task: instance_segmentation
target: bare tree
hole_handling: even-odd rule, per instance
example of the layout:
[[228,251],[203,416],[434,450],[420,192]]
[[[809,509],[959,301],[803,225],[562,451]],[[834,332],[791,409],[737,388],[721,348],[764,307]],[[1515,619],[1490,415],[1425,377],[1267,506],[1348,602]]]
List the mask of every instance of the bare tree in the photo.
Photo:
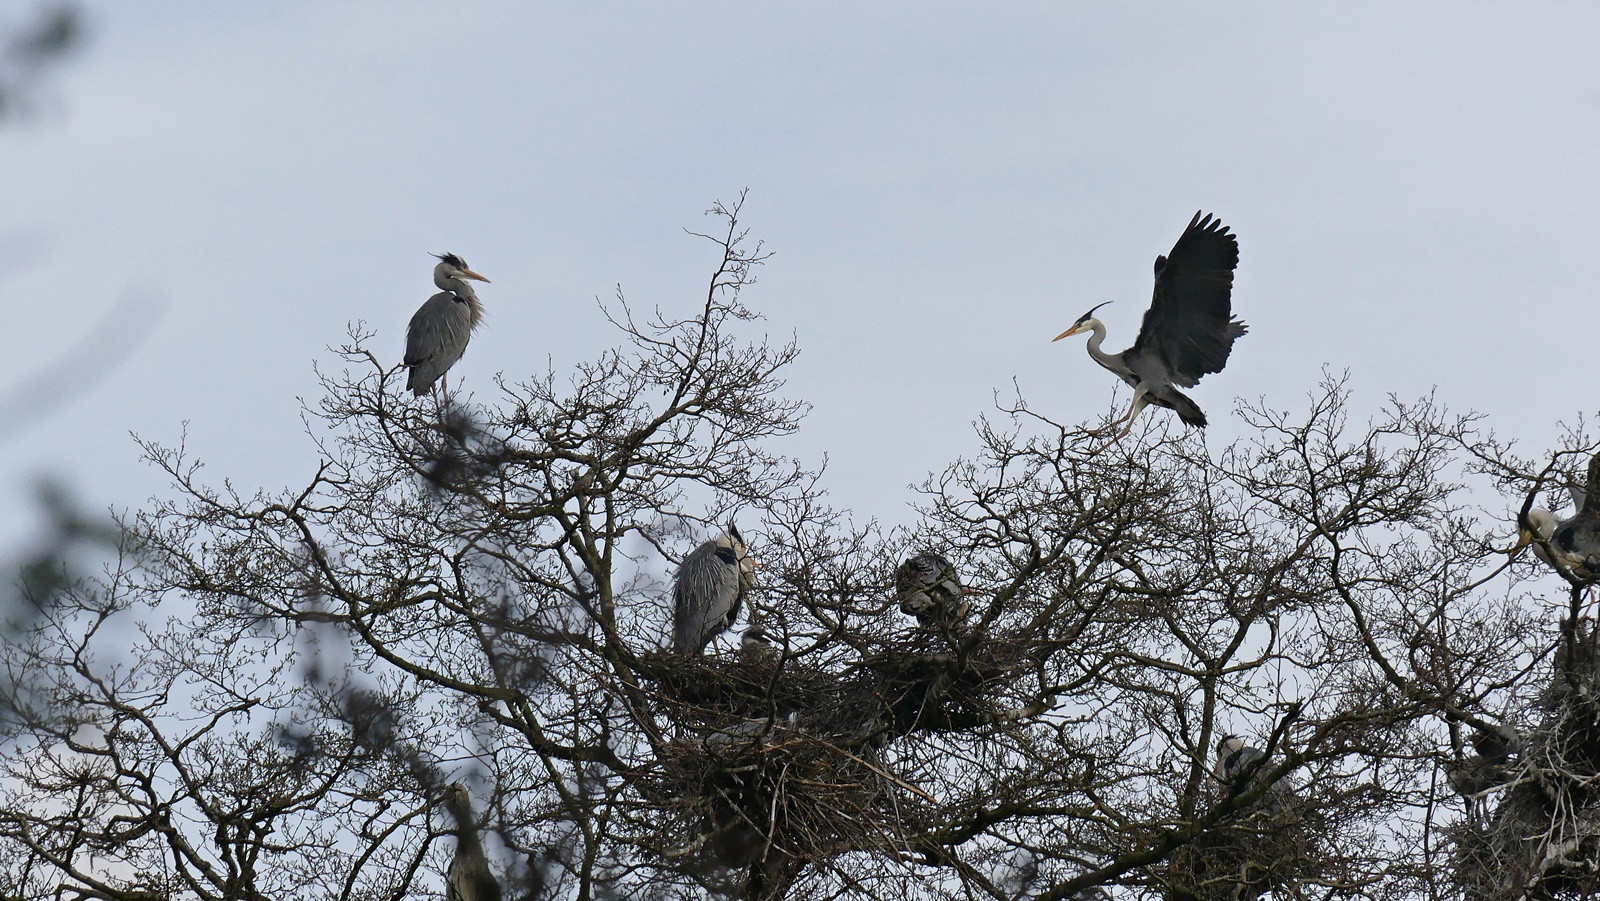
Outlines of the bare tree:
[[[187,449],[145,445],[183,494],[127,518],[121,564],[70,585],[2,661],[56,703],[22,712],[0,786],[0,898],[391,898],[440,893],[457,823],[441,800],[452,781],[468,785],[493,869],[514,897],[960,898],[965,899],[1510,897],[1496,867],[1505,854],[1552,875],[1549,853],[1484,837],[1550,809],[1516,799],[1535,779],[1530,748],[1557,744],[1582,719],[1588,682],[1551,680],[1582,665],[1584,581],[1551,606],[1541,592],[1554,576],[1530,556],[1508,555],[1516,505],[1554,479],[1427,398],[1353,425],[1341,380],[1328,379],[1299,414],[1244,404],[1254,436],[1220,451],[1157,426],[1101,455],[1086,431],[1046,419],[1020,399],[978,425],[978,450],[922,485],[919,528],[888,531],[828,507],[819,474],[779,452],[806,408],[783,394],[783,371],[798,349],[769,342],[745,296],[766,253],[747,238],[735,204],[713,208],[715,260],[705,295],[681,310],[634,311],[621,296],[602,306],[621,344],[571,372],[497,381],[490,404],[444,408],[404,397],[397,376],[356,328],[310,422],[323,462],[303,487],[253,495],[205,482]],[[669,652],[673,567],[735,513],[760,571],[749,611],[778,652],[740,654],[725,637],[697,656]],[[941,554],[970,589],[971,613],[917,622],[899,613],[893,574],[915,553]],[[1586,824],[1595,758],[1563,756],[1561,812]],[[1215,749],[1231,733],[1262,753],[1222,781]],[[1522,880],[1532,894],[1583,890],[1578,866],[1561,864],[1567,883]],[[1576,434],[1555,454],[1556,471],[1593,443]],[[1473,748],[1473,736],[1511,736],[1517,751]],[[1555,830],[1543,848],[1588,853]]]

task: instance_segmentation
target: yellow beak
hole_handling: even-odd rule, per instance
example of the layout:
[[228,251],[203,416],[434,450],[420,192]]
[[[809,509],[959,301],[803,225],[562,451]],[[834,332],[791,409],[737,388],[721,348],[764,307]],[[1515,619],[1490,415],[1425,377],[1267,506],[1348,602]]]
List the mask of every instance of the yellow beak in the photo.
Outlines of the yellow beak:
[[1079,333],[1080,327],[1076,325],[1074,327],[1064,332],[1052,339],[1052,342],[1062,340],[1062,339]]
[[460,271],[461,277],[482,281],[486,283],[490,283],[490,280],[472,270],[464,269]]

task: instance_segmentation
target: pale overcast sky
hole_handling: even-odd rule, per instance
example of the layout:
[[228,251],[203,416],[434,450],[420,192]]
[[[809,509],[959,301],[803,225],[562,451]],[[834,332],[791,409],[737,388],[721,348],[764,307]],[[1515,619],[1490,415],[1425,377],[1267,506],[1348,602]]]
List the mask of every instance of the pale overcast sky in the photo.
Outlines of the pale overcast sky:
[[296,398],[315,399],[314,361],[329,367],[348,320],[365,320],[397,362],[408,317],[432,291],[430,251],[456,251],[494,282],[480,289],[489,317],[450,382],[486,394],[492,377],[564,367],[613,341],[594,305],[620,287],[635,304],[685,311],[698,304],[713,248],[684,234],[711,203],[750,189],[745,221],[775,254],[748,296],[779,340],[795,333],[804,349],[789,389],[816,406],[801,435],[782,447],[812,462],[829,452],[833,501],[862,515],[904,522],[912,483],[977,446],[970,425],[1015,378],[1036,409],[1070,423],[1107,410],[1116,381],[1085,356],[1082,340],[1048,341],[1101,300],[1114,351],[1130,344],[1149,296],[1151,265],[1199,208],[1215,213],[1240,236],[1234,310],[1251,325],[1226,368],[1190,392],[1211,416],[1213,447],[1241,433],[1234,397],[1299,408],[1325,368],[1352,370],[1358,410],[1429,392],[1539,449],[1554,441],[1557,422],[1595,411],[1596,249],[1600,233],[1600,5],[1520,3],[657,3],[157,2],[87,4],[92,41],[53,84],[44,116],[0,131],[0,301],[6,312],[0,386],[13,386],[79,341],[121,297],[160,298],[167,314],[104,381],[0,448],[0,545],[25,533],[27,473],[62,475],[87,505],[137,506],[166,485],[139,457],[128,432],[173,444],[184,428],[210,479],[244,488],[301,485],[316,468]]

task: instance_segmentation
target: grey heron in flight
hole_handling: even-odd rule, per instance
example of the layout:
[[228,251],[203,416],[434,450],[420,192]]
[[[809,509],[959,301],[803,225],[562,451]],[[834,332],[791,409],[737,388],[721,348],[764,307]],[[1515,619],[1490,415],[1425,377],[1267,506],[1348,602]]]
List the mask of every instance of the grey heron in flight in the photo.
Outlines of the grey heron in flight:
[[472,812],[467,789],[458,782],[445,787],[443,797],[445,805],[456,826],[456,847],[454,857],[446,875],[447,897],[450,901],[501,901],[502,892],[489,867]]
[[1548,565],[1568,571],[1579,578],[1590,579],[1600,577],[1600,454],[1595,454],[1588,467],[1586,488],[1568,487],[1576,510],[1571,517],[1559,521],[1550,510],[1531,509],[1514,551],[1532,542],[1537,557]]
[[963,619],[969,611],[971,604],[967,598],[968,590],[961,583],[952,563],[942,555],[930,552],[916,555],[903,561],[897,569],[895,576],[895,592],[902,612],[915,618],[925,627],[954,624]]
[[756,563],[748,554],[741,535],[731,521],[726,532],[702,544],[685,556],[679,567],[674,586],[674,648],[676,652],[699,654],[714,637],[729,628],[737,617],[745,593],[753,586]]
[[1106,333],[1104,324],[1093,315],[1105,302],[1091,309],[1053,341],[1090,331],[1088,353],[1103,367],[1115,373],[1135,390],[1129,413],[1108,425],[1108,429],[1127,423],[1112,441],[1127,435],[1140,411],[1150,403],[1176,411],[1185,424],[1203,428],[1208,421],[1196,403],[1177,389],[1194,387],[1203,376],[1223,370],[1235,340],[1248,330],[1243,322],[1232,318],[1231,291],[1238,255],[1237,237],[1211,216],[1197,212],[1167,256],[1158,256],[1154,265],[1155,285],[1153,297],[1134,345],[1121,353],[1109,353],[1100,349]]
[[417,396],[427,393],[463,355],[472,333],[482,321],[482,306],[468,280],[490,281],[472,270],[461,256],[451,253],[433,255],[439,260],[433,271],[434,284],[442,290],[428,299],[414,314],[408,326],[404,365],[410,369],[406,386]]

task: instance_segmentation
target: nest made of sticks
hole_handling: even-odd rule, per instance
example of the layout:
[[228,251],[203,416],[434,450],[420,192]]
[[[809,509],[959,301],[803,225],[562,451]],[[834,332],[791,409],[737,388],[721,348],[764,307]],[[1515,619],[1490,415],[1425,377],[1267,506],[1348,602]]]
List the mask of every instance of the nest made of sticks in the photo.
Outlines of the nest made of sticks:
[[766,864],[776,857],[810,861],[845,851],[893,851],[905,846],[893,829],[898,801],[909,794],[933,802],[923,791],[889,770],[878,752],[884,744],[913,732],[959,729],[995,722],[999,699],[1037,662],[1037,642],[985,639],[961,628],[920,628],[867,644],[859,660],[823,666],[795,658],[653,654],[641,658],[639,669],[663,718],[671,723],[676,737],[658,750],[656,774],[648,789],[654,801],[676,811],[663,826],[660,845],[686,861],[729,867]]
[[1186,901],[1244,901],[1256,898],[1271,889],[1289,887],[1313,874],[1316,856],[1309,837],[1318,832],[1306,820],[1316,814],[1287,793],[1277,796],[1268,793],[1260,806],[1236,813],[1173,853],[1169,860],[1166,875],[1170,898]]
[[721,727],[689,732],[668,744],[658,756],[653,791],[677,813],[666,830],[698,837],[684,849],[686,857],[737,868],[778,856],[809,861],[848,850],[887,850],[903,845],[891,828],[897,791],[921,791],[892,775],[869,750],[857,753],[840,747],[825,734],[814,733],[804,719],[795,714],[785,719],[753,720],[730,717]]
[[[1551,680],[1538,702],[1544,713],[1539,724],[1493,755],[1477,754],[1452,769],[1452,784],[1474,790],[1467,794],[1481,812],[1450,831],[1456,842],[1456,878],[1467,897],[1488,900],[1600,893],[1600,633],[1591,619],[1563,623],[1563,634],[1553,664]],[[1473,781],[1461,777],[1481,771],[1495,778]]]

